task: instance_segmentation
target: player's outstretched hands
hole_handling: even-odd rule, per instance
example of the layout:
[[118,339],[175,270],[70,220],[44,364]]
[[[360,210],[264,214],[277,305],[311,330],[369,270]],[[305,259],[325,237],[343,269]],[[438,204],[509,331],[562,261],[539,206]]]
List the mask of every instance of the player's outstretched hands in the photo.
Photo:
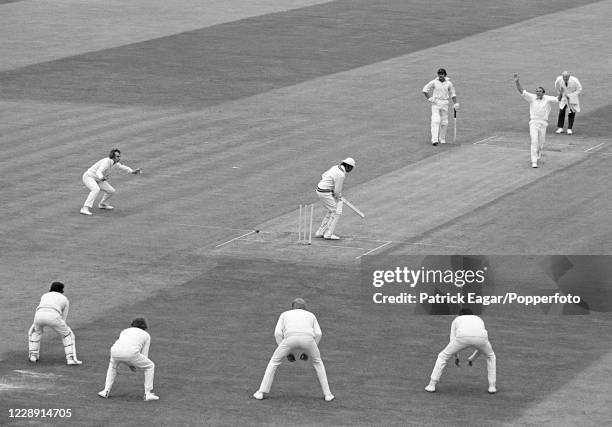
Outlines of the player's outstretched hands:
[[289,354],[288,356],[287,354],[287,358],[289,362],[295,362],[296,360],[294,355],[293,354]]
[[132,171],[134,172],[131,173],[136,174],[140,174],[142,173],[142,169],[140,168],[138,168]]
[[473,365],[473,361],[472,360],[468,360],[468,364],[471,368]]
[[137,372],[135,371],[137,370],[135,366],[131,365],[129,365],[129,369],[133,372]]

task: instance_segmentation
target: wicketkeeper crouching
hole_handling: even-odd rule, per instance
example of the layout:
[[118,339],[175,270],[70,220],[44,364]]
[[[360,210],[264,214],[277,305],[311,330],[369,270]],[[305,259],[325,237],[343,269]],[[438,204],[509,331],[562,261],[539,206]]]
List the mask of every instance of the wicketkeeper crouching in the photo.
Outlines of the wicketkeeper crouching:
[[75,337],[73,332],[66,322],[70,304],[68,299],[63,295],[64,289],[64,284],[60,282],[53,282],[50,287],[50,291],[42,295],[40,302],[36,310],[34,321],[28,332],[29,338],[29,361],[35,363],[39,360],[40,346],[40,342],[45,327],[49,327],[61,336],[64,348],[66,359],[68,365],[79,365],[83,363],[77,359]]

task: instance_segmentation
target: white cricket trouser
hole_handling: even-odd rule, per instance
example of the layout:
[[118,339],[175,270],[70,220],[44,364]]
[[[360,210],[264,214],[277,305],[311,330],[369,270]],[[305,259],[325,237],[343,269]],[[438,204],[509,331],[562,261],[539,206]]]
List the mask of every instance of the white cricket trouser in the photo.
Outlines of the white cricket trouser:
[[487,358],[487,363],[488,381],[490,386],[495,386],[496,382],[496,357],[488,338],[484,337],[457,337],[446,346],[439,354],[435,365],[431,375],[431,381],[438,382],[447,363],[455,354],[464,349],[472,347],[477,349],[481,353],[485,354]]
[[101,190],[105,193],[103,197],[102,201],[106,201],[108,198],[114,194],[116,190],[106,181],[101,181],[99,182],[86,172],[83,175],[82,180],[84,184],[90,191],[90,192],[84,204],[87,207],[92,208],[94,203],[97,196]]
[[294,352],[300,351],[308,355],[315,370],[323,392],[326,396],[331,394],[324,365],[317,345],[313,337],[309,335],[293,335],[284,339],[279,345],[273,354],[268,364],[261,384],[258,390],[264,393],[269,393],[271,387],[273,382],[276,370],[286,356]]
[[546,133],[548,123],[544,121],[536,120],[531,120],[529,123],[530,136],[531,142],[531,162],[536,163],[541,157],[541,153],[543,149],[545,143]]
[[115,380],[117,371],[117,366],[121,363],[144,370],[144,387],[145,393],[151,392],[153,388],[155,363],[141,353],[127,353],[113,347],[112,346],[109,365],[106,376],[105,389],[110,392]]
[[45,327],[49,327],[62,337],[66,358],[76,357],[74,333],[56,310],[51,309],[41,308],[36,311],[33,324],[32,332],[30,336],[29,351],[30,355],[35,355],[38,359],[40,348],[40,340],[43,334]]
[[316,191],[316,193],[324,207],[326,211],[326,213],[316,234],[325,234],[325,236],[331,236],[334,232],[340,217],[342,215],[343,205],[343,201],[337,201],[332,194],[333,193]]
[[431,119],[431,139],[432,143],[440,141],[445,143],[448,124],[448,102],[433,102],[431,108],[432,112]]

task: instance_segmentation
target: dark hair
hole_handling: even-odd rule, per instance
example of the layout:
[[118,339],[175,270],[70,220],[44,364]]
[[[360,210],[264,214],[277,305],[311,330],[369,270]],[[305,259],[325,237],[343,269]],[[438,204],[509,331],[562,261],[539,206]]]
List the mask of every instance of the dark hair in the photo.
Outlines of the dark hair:
[[149,327],[148,326],[145,319],[143,318],[137,318],[132,321],[131,326],[132,327],[141,328],[139,329],[145,330]]
[[445,69],[444,68],[440,68],[439,70],[438,68],[437,74],[443,74],[445,77],[447,74],[447,73]]
[[109,158],[114,159],[116,154],[119,153],[120,155],[121,151],[119,149],[115,148],[111,150],[109,154]]
[[462,308],[460,311],[460,315],[473,315],[473,311],[469,308]]
[[50,288],[50,292],[54,292],[63,293],[64,291],[64,284],[56,281],[52,283]]
[[542,89],[542,92],[545,93],[545,89],[541,86],[539,86],[535,89]]

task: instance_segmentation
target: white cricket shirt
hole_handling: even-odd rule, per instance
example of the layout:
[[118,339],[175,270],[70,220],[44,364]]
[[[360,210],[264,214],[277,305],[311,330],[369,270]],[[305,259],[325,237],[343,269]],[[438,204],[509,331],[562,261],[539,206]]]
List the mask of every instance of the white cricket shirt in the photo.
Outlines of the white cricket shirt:
[[542,121],[547,123],[548,119],[553,103],[558,102],[557,97],[547,95],[543,95],[542,99],[537,99],[537,96],[524,90],[521,96],[530,104],[530,120]]
[[140,353],[147,357],[148,355],[151,337],[149,333],[137,327],[131,327],[122,331],[118,339],[111,348],[111,352],[124,355],[135,355]]
[[429,94],[431,90],[431,95],[434,99],[434,102],[448,105],[449,101],[449,98],[456,96],[455,89],[453,84],[447,77],[443,83],[437,78],[424,85],[423,92]]
[[318,344],[322,334],[320,327],[314,314],[302,309],[293,309],[288,311],[283,312],[280,316],[277,323],[274,334],[278,344],[284,339],[292,335],[308,335],[313,337]]
[[48,292],[42,295],[39,306],[38,305],[37,310],[42,309],[47,309],[56,311],[65,321],[69,308],[69,300],[63,294],[58,292],[52,291],[53,292]]
[[321,175],[322,178],[318,184],[317,187],[323,190],[329,189],[333,190],[335,195],[341,195],[343,187],[344,180],[346,176],[346,173],[344,169],[341,165],[334,165],[329,169]]
[[112,169],[116,167],[117,168],[129,173],[134,172],[131,168],[120,163],[121,162],[114,163],[113,159],[107,157],[100,160],[93,165],[88,169],[86,173],[93,178],[97,180],[101,180],[104,178],[109,179]]
[[488,334],[483,321],[481,318],[475,315],[463,315],[456,317],[452,323],[451,328],[450,339],[452,340],[456,338],[467,337],[481,337],[488,338]]

